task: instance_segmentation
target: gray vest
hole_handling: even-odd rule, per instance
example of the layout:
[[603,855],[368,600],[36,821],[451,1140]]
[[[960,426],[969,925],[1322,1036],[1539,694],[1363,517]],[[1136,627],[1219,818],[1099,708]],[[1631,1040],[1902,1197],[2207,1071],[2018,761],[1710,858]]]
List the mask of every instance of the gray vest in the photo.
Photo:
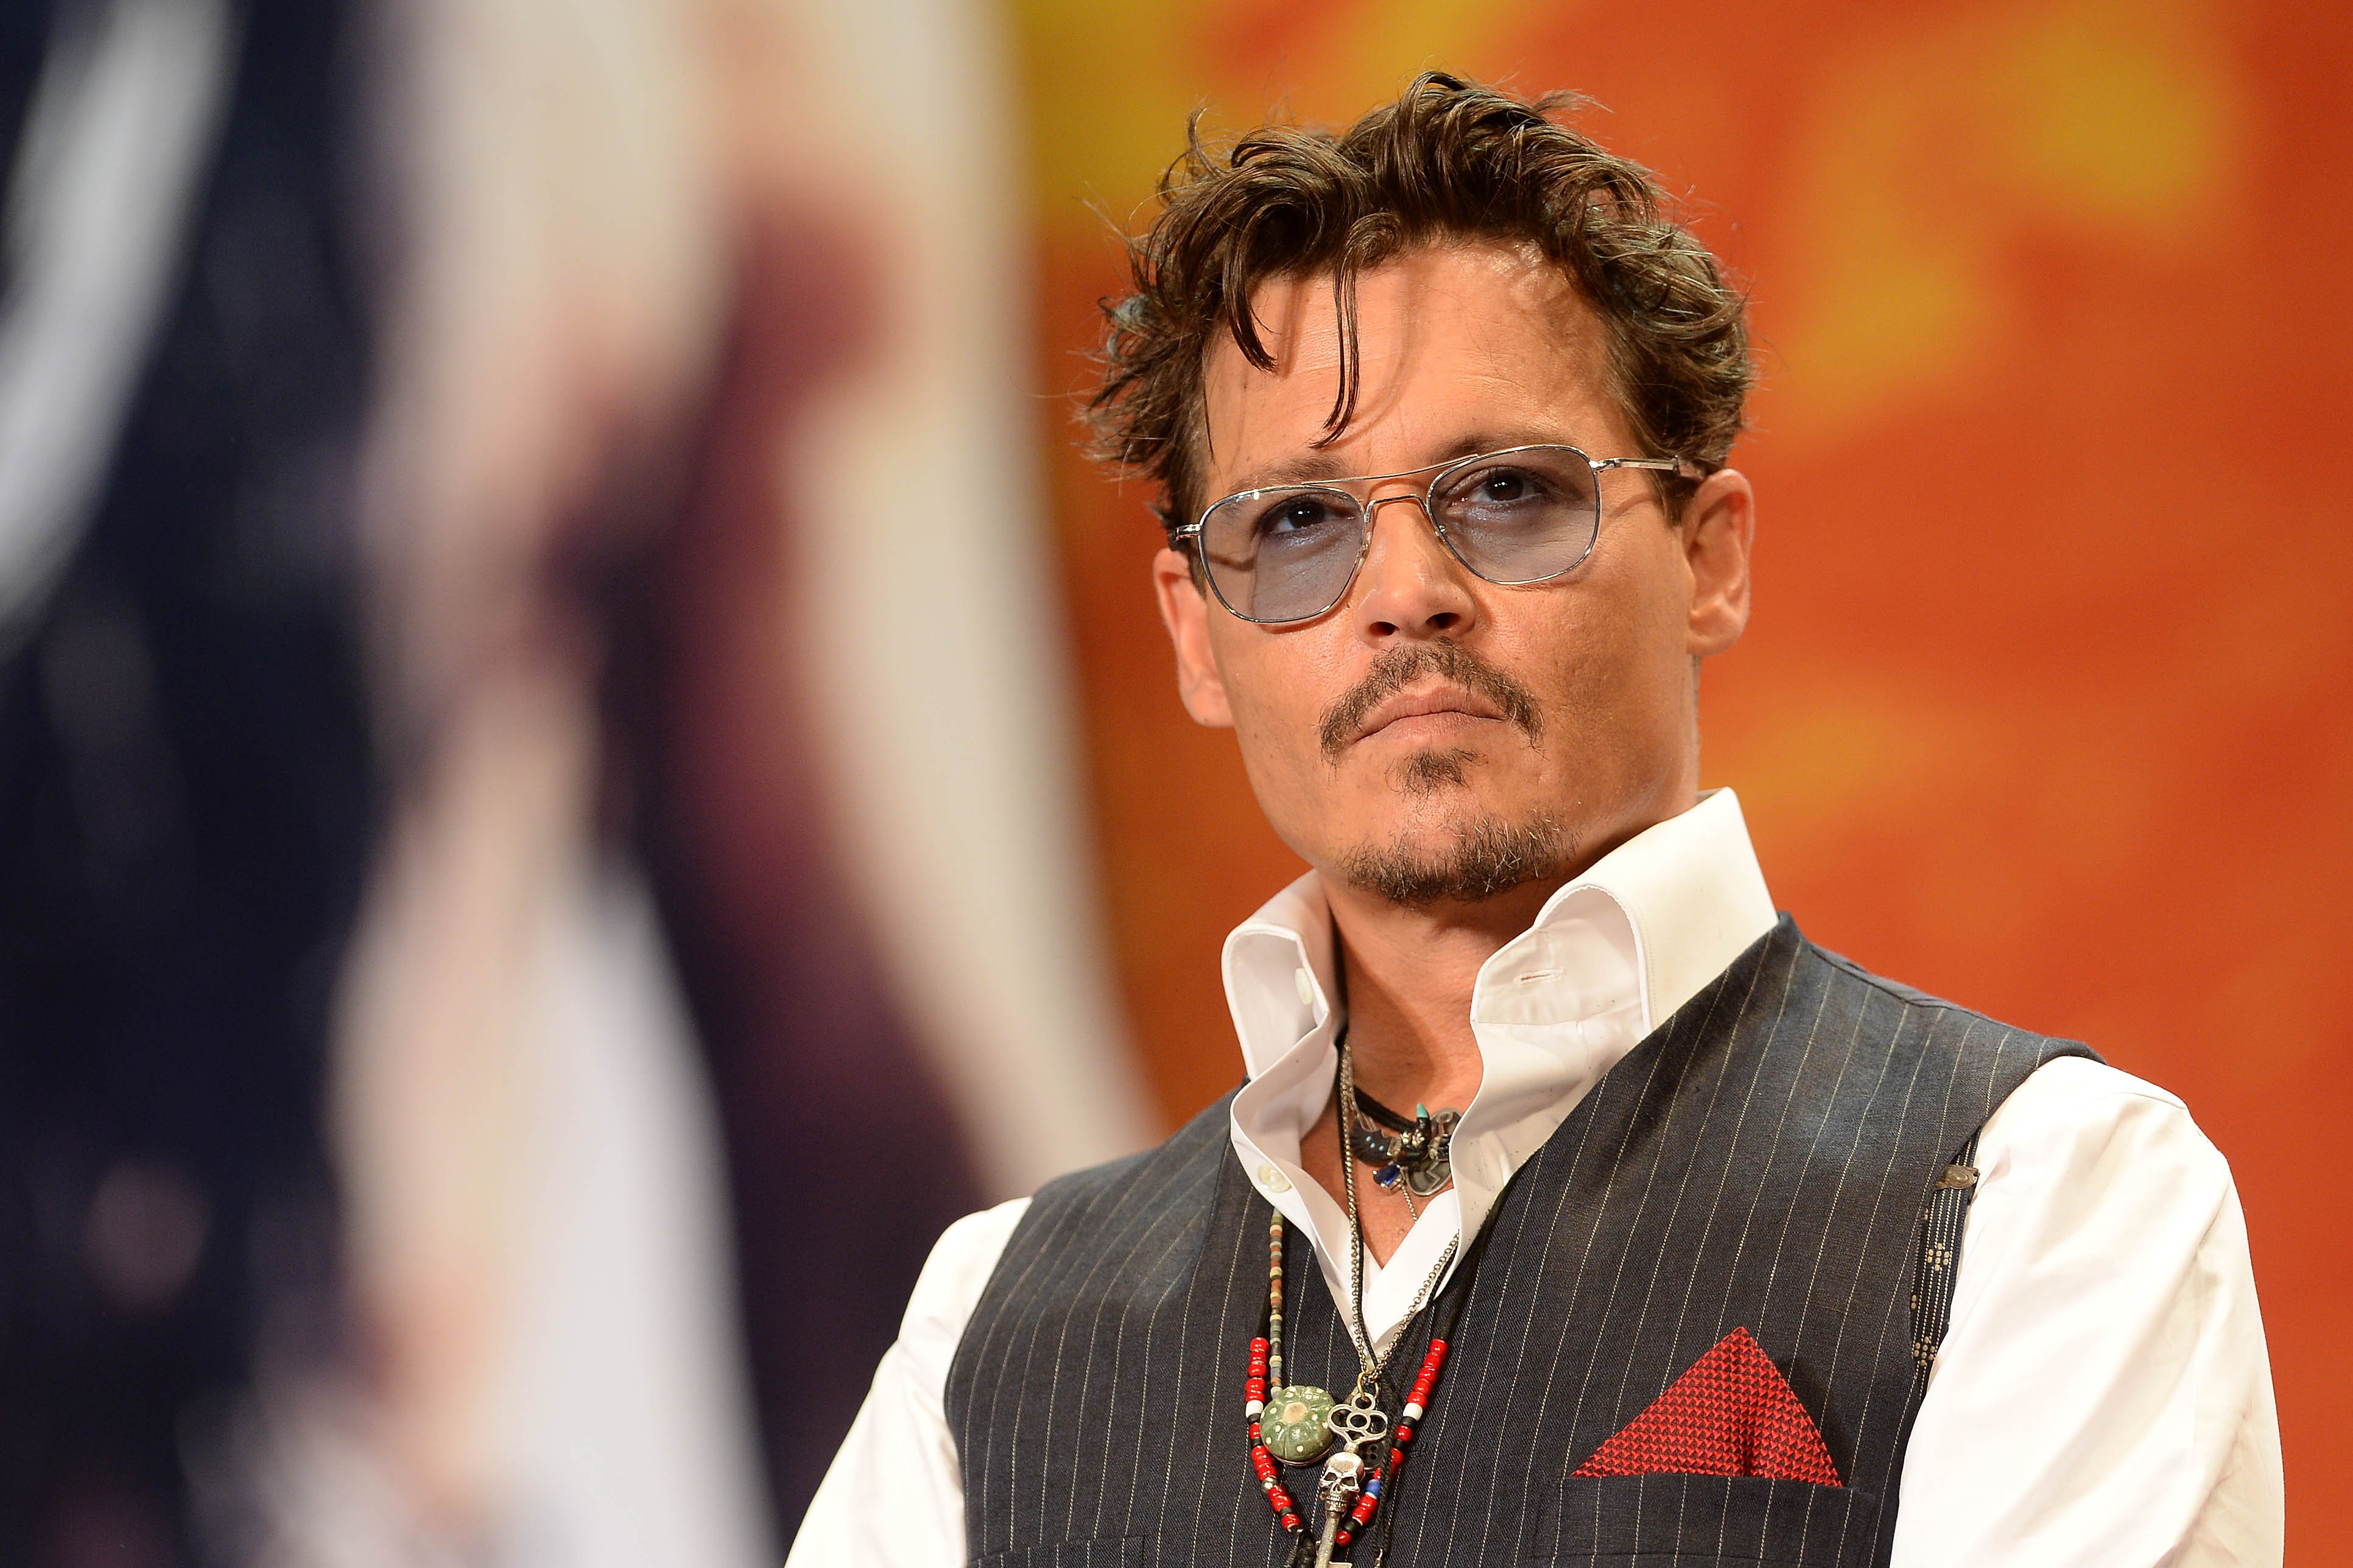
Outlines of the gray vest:
[[[1474,1268],[1455,1271],[1461,1312],[1432,1405],[1368,1536],[1349,1552],[1356,1564],[1872,1564],[1887,1561],[1903,1453],[1919,1394],[1913,1350],[1923,1216],[1940,1174],[1992,1110],[2042,1062],[2085,1049],[2019,1031],[1878,978],[1806,942],[1787,918],[1603,1077],[1504,1192]],[[1251,1470],[1242,1404],[1251,1339],[1263,1330],[1268,1210],[1232,1157],[1223,1101],[1153,1152],[1049,1184],[1018,1226],[969,1323],[946,1382],[946,1414],[958,1447],[972,1560],[997,1568],[1280,1563],[1291,1550]],[[1577,1478],[1571,1472],[1736,1327],[1752,1333],[1818,1424],[1843,1484],[1674,1475]],[[1345,1391],[1356,1366],[1320,1268],[1291,1267],[1286,1317],[1291,1377]],[[1391,1381],[1409,1383],[1432,1330],[1426,1311],[1391,1354]],[[1286,1473],[1294,1495],[1312,1496],[1314,1469]]]

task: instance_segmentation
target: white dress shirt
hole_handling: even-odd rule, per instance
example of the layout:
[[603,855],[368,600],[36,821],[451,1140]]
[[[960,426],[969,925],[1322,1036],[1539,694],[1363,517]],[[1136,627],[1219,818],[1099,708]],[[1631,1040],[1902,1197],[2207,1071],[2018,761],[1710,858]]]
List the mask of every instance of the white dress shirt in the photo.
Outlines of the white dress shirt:
[[[2276,1564],[2283,1554],[2282,1477],[2271,1380],[2241,1212],[2228,1166],[2173,1096],[2101,1063],[2062,1058],[2033,1073],[1984,1124],[1948,1333],[1915,1421],[1902,1482],[1892,1568]],[[1395,1338],[1449,1242],[1478,1226],[1501,1189],[1609,1068],[1771,929],[1776,917],[1734,795],[1725,789],[1630,840],[1553,896],[1530,927],[1481,967],[1471,1007],[1483,1078],[1452,1140],[1453,1189],[1430,1201],[1385,1267],[1366,1258],[1365,1323],[1378,1340]],[[965,1559],[960,1468],[943,1408],[946,1373],[965,1327],[1028,1199],[959,1220],[935,1246],[862,1409],[808,1511],[786,1568],[946,1568]],[[1250,1079],[1231,1104],[1231,1143],[1252,1184],[1310,1242],[1335,1300],[1345,1300],[1348,1235],[1341,1207],[1301,1169],[1300,1139],[1323,1112],[1336,1069],[1332,927],[1314,873],[1287,888],[1228,939],[1225,982]]]

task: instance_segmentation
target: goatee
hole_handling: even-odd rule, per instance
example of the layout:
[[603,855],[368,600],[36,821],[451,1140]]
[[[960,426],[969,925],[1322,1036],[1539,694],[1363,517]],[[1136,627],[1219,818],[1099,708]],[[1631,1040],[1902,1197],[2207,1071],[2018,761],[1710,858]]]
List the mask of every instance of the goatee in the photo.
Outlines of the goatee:
[[1492,816],[1475,819],[1454,831],[1449,843],[1431,847],[1362,847],[1344,856],[1335,869],[1346,883],[1404,908],[1424,909],[1441,903],[1478,903],[1536,880],[1561,876],[1576,860],[1575,837],[1555,818],[1540,814],[1514,825]]

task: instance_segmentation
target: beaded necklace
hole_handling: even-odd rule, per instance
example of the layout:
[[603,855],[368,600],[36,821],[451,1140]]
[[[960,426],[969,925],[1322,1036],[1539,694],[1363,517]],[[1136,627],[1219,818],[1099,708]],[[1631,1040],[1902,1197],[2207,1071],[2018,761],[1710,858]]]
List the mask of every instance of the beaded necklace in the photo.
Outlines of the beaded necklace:
[[[1339,1041],[1339,1085],[1343,1179],[1351,1243],[1350,1298],[1345,1322],[1361,1363],[1356,1387],[1344,1404],[1318,1386],[1285,1384],[1282,1349],[1284,1221],[1278,1210],[1271,1219],[1269,1234],[1269,1303],[1265,1332],[1252,1341],[1244,1399],[1251,1466],[1282,1528],[1294,1538],[1293,1563],[1314,1541],[1315,1568],[1339,1568],[1331,1553],[1362,1536],[1377,1511],[1385,1491],[1394,1488],[1412,1437],[1432,1397],[1469,1286],[1455,1291],[1446,1323],[1434,1334],[1393,1429],[1378,1401],[1387,1356],[1375,1348],[1362,1322],[1364,1233],[1356,1198],[1350,1131],[1359,1119],[1345,1037]],[[1307,1520],[1282,1479],[1280,1462],[1304,1466],[1324,1457],[1337,1441],[1341,1449],[1328,1459],[1315,1487],[1323,1528],[1310,1536]],[[1450,1242],[1407,1312],[1408,1324],[1424,1309],[1456,1254],[1460,1237]],[[1369,1458],[1357,1452],[1369,1445],[1377,1450]]]

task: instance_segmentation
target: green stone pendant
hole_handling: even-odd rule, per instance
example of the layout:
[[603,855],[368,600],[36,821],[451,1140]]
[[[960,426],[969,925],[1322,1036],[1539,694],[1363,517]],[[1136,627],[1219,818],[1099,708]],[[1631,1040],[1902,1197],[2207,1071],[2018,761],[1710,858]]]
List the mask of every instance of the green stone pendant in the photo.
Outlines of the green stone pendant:
[[1329,1421],[1335,1401],[1324,1389],[1309,1385],[1291,1385],[1271,1391],[1259,1419],[1261,1442],[1277,1459],[1288,1464],[1307,1464],[1324,1456],[1333,1442]]

